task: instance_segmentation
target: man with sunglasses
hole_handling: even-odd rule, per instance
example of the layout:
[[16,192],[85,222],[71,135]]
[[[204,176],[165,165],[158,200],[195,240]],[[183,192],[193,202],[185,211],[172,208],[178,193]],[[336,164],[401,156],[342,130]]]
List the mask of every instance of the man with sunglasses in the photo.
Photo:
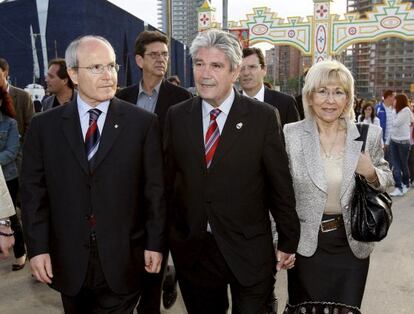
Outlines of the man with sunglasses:
[[22,200],[22,214],[32,272],[36,279],[49,285],[60,292],[65,313],[132,313],[142,292],[144,272],[156,273],[160,271],[165,242],[164,230],[166,217],[159,126],[157,116],[114,97],[117,84],[117,73],[119,69],[113,47],[105,38],[98,36],[85,36],[73,41],[67,48],[65,57],[70,78],[78,87],[78,95],[73,101],[38,115],[31,122],[24,147],[21,196]]
[[[167,110],[173,105],[193,97],[191,93],[184,89],[171,83],[164,78],[166,74],[169,60],[169,53],[168,49],[169,41],[165,35],[157,31],[143,31],[138,36],[135,43],[135,59],[137,66],[142,70],[142,79],[138,84],[127,87],[117,93],[117,97],[158,115],[162,132],[164,128],[164,123]],[[163,275],[166,268],[168,252],[167,250],[164,255],[163,265],[159,274],[146,274],[144,289],[137,310],[139,314],[160,314],[160,309]],[[167,277],[163,290],[163,304],[165,308],[170,308],[174,303],[177,297],[176,282],[174,278]]]

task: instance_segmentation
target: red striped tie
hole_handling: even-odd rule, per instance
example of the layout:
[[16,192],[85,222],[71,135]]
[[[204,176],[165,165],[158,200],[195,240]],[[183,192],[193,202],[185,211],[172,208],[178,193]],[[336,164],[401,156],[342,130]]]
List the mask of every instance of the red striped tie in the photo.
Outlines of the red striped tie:
[[213,109],[210,113],[210,120],[208,129],[206,134],[205,143],[205,157],[207,168],[209,168],[211,164],[213,158],[217,147],[219,142],[220,134],[217,122],[216,121],[217,116],[221,113],[220,109]]
[[100,110],[95,108],[96,109],[91,109],[88,111],[90,116],[89,119],[89,127],[86,134],[85,139],[85,148],[90,167],[92,170],[94,160],[93,156],[94,157],[98,149],[99,145],[100,137],[100,133],[98,128],[97,121],[101,112]]

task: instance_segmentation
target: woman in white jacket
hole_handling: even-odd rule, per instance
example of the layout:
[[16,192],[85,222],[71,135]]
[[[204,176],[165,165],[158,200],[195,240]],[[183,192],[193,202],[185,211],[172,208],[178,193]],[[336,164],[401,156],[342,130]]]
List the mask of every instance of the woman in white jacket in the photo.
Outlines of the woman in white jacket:
[[410,125],[414,122],[413,115],[408,105],[408,97],[404,94],[400,94],[395,97],[394,104],[396,115],[394,118],[391,133],[390,147],[393,169],[393,174],[395,182],[395,190],[389,194],[392,196],[403,196],[407,191],[410,184],[410,174],[408,165],[408,161],[410,149]]

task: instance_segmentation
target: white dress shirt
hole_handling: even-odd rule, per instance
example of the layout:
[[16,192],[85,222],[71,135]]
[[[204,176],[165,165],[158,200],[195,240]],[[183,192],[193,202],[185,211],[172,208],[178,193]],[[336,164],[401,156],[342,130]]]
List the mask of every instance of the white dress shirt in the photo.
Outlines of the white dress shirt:
[[[232,89],[230,94],[217,109],[220,109],[221,113],[217,116],[216,121],[217,122],[220,134],[221,134],[225,124],[227,118],[235,98],[235,93],[233,89]],[[205,142],[206,135],[210,121],[210,112],[216,108],[211,105],[206,101],[202,99],[202,107],[203,129],[203,138]]]
[[77,99],[78,112],[83,136],[84,141],[85,140],[86,134],[89,127],[89,110],[94,108],[98,109],[102,112],[101,113],[98,118],[97,123],[97,124],[100,134],[102,134],[103,127],[106,119],[107,114],[110,101],[110,100],[100,103],[97,107],[93,107],[84,102],[78,94]]
[[242,89],[242,94],[245,96],[256,99],[262,102],[264,102],[264,98],[265,90],[264,84],[262,84],[261,88],[256,95],[252,96],[250,96],[243,90]]

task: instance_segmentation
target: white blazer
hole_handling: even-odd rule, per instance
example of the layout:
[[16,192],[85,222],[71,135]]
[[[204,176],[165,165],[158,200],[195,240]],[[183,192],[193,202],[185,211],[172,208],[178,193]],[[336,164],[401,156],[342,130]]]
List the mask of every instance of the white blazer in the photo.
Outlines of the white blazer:
[[[319,228],[327,199],[327,183],[322,158],[320,154],[320,147],[319,134],[316,123],[313,119],[308,119],[285,125],[284,133],[291,174],[292,174],[296,200],[296,208],[301,226],[300,240],[297,252],[305,256],[311,256],[316,252]],[[360,134],[354,122],[346,121],[347,130],[343,166],[343,180],[341,186],[340,199],[345,228],[350,247],[355,256],[359,258],[367,258],[374,248],[374,243],[359,242],[353,239],[351,234],[350,215],[350,206],[355,186],[354,176],[362,145],[362,141],[356,141]],[[380,183],[379,190],[384,191],[393,184],[393,177],[388,165],[383,156],[383,151],[381,141],[381,128],[370,124],[367,136],[366,149],[372,160]]]

